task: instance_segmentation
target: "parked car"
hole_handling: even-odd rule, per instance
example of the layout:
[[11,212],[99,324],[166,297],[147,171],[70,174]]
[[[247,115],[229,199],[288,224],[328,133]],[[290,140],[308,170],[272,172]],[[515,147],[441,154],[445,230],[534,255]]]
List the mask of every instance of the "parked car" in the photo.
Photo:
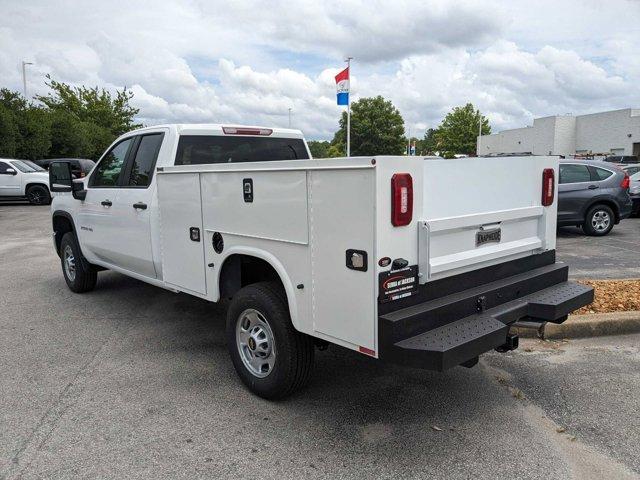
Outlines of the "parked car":
[[640,216],[640,170],[630,176],[630,186],[629,193],[633,203],[632,212],[633,216]]
[[456,366],[473,367],[482,353],[495,349],[502,352],[517,349],[518,339],[509,327],[519,320],[562,323],[570,312],[593,301],[593,288],[568,282],[568,266],[555,262],[558,156],[491,158],[425,159],[415,156],[387,156],[313,160],[300,131],[273,128],[209,125],[167,125],[128,132],[113,143],[88,177],[73,182],[68,163],[53,162],[49,171],[52,192],[68,192],[54,196],[52,211],[53,240],[67,286],[77,294],[94,289],[100,269],[113,270],[163,288],[212,301],[231,299],[227,313],[227,344],[238,375],[251,391],[266,398],[281,398],[304,386],[311,377],[315,346],[324,348],[332,343],[384,361],[441,371]]
[[631,176],[632,176],[637,173],[640,172],[640,164],[630,164],[632,165],[628,165],[620,166],[620,168],[626,172]]
[[72,172],[75,178],[83,178],[89,174],[93,168],[96,163],[92,160],[88,159],[68,158],[57,158],[55,159],[47,159],[37,160],[36,163],[44,169],[48,170],[51,162],[56,161],[65,161],[71,163]]
[[13,159],[0,159],[0,199],[22,199],[26,198],[30,203],[37,205],[43,205],[51,203],[51,198],[48,186],[49,182],[49,177],[46,172],[38,171],[27,163],[28,161]]
[[19,160],[23,163],[26,164],[38,172],[45,172],[48,171],[37,164],[33,161],[29,160]]
[[606,157],[603,161],[608,163],[612,163],[621,165],[628,164],[635,164],[639,163],[638,156],[626,156],[610,156]]
[[632,203],[629,193],[630,179],[628,173],[613,165],[598,161],[581,161],[561,162],[559,167],[558,208],[558,226],[580,226],[587,235],[600,236],[608,234],[614,225],[631,215]]

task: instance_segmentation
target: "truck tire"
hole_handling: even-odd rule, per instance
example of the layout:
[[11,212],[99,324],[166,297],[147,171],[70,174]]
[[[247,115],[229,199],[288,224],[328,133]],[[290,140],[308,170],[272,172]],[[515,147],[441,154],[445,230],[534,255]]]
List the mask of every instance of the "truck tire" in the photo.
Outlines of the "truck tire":
[[83,256],[81,252],[76,238],[74,232],[68,232],[62,238],[60,246],[60,255],[62,268],[64,277],[69,289],[76,293],[82,293],[90,291],[94,289],[97,281],[97,271]]
[[33,205],[49,205],[51,202],[51,197],[49,191],[46,186],[40,185],[32,185],[27,189],[26,194],[27,200]]
[[586,214],[585,221],[582,227],[585,234],[592,236],[603,236],[608,234],[613,228],[615,220],[615,216],[613,210],[607,206],[602,204],[598,204],[591,207]]
[[261,282],[246,286],[235,294],[228,309],[226,326],[227,344],[233,364],[242,381],[250,391],[266,399],[280,399],[292,394],[306,385],[310,380],[313,367],[314,349],[312,338],[297,331],[291,322],[286,296],[280,284],[273,282]]

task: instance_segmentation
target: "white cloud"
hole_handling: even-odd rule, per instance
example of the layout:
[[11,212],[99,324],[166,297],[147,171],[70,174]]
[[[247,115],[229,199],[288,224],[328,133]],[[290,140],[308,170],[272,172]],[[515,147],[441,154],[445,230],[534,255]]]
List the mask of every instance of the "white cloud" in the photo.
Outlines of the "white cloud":
[[0,86],[21,90],[21,60],[33,61],[28,71],[30,93],[45,93],[44,75],[75,84],[99,85],[111,89],[129,87],[135,93],[133,104],[140,109],[140,120],[148,124],[164,122],[227,122],[286,126],[290,107],[294,125],[311,137],[331,138],[342,108],[335,105],[334,77],[347,54],[356,57],[352,72],[352,89],[354,98],[381,94],[394,102],[413,131],[436,125],[450,108],[471,101],[488,115],[495,129],[526,125],[533,117],[568,112],[578,113],[625,107],[640,107],[640,62],[638,55],[640,8],[633,1],[613,0],[605,4],[590,0],[542,1],[534,7],[523,0],[486,2],[435,0],[362,1],[228,2],[216,1],[164,2],[61,2],[4,0],[0,20]]

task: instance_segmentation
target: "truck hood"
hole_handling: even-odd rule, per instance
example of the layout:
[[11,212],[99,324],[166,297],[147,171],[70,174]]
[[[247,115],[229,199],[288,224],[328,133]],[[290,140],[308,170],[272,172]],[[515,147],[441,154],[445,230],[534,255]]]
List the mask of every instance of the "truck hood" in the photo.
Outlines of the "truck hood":
[[33,172],[29,173],[26,173],[24,179],[25,177],[25,183],[30,183],[34,182],[43,183],[48,185],[49,181],[49,176],[48,172]]

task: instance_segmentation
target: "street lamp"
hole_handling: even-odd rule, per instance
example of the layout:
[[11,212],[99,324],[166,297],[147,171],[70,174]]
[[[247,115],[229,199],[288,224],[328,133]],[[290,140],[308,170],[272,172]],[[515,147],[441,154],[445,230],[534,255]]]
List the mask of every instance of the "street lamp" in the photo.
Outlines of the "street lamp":
[[292,109],[290,106],[288,109],[288,127],[291,128],[291,113]]
[[33,65],[33,63],[31,62],[22,61],[22,68],[23,86],[23,90],[25,98],[27,98],[27,92],[26,73],[26,65]]

